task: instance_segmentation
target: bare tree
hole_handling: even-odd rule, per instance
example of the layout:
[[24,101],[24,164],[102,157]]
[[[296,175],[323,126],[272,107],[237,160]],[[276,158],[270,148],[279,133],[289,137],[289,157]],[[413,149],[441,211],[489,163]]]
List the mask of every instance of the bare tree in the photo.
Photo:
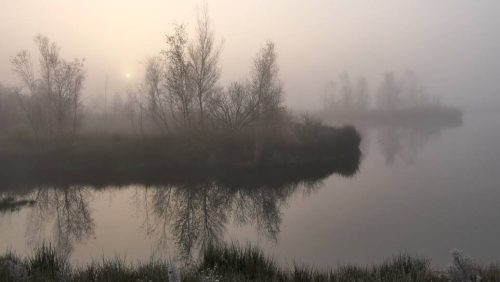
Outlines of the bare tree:
[[221,50],[221,46],[216,46],[213,32],[210,25],[207,6],[205,6],[198,17],[197,26],[197,35],[194,43],[189,46],[189,56],[192,66],[192,72],[191,76],[195,87],[195,94],[198,106],[199,114],[199,121],[200,125],[203,125],[205,112],[204,105],[207,99],[214,91],[220,75],[219,62],[219,57]]
[[341,102],[341,106],[345,109],[352,109],[355,100],[354,95],[355,94],[354,89],[350,76],[348,72],[344,72],[340,74],[339,78],[340,88]]
[[259,119],[269,121],[272,119],[276,118],[282,109],[282,84],[278,77],[279,69],[277,63],[277,54],[275,50],[275,46],[273,42],[268,42],[258,53],[254,61],[254,67],[252,73],[251,86],[251,90],[258,108],[256,114]]
[[357,81],[355,88],[355,105],[357,110],[360,111],[364,111],[368,110],[370,101],[369,102],[368,84],[366,78],[362,76],[360,76]]
[[278,78],[277,54],[273,43],[269,42],[258,53],[254,61],[254,66],[250,83],[246,85],[236,82],[232,83],[227,89],[223,89],[214,94],[208,102],[213,124],[232,130],[240,130],[251,125],[263,128],[276,122],[280,119],[284,109],[282,105],[282,89],[280,80]]
[[408,108],[414,108],[424,106],[428,106],[430,103],[429,98],[426,94],[423,86],[418,79],[416,74],[411,70],[407,70],[402,76],[400,84],[401,84],[402,99],[404,99],[404,106]]
[[20,115],[22,115],[22,109],[21,109],[14,91],[12,89],[5,87],[0,84],[0,135],[7,133],[8,130],[12,129],[21,125],[21,120]]
[[84,60],[76,59],[69,62],[60,58],[59,53],[59,49],[55,43],[49,41],[48,37],[38,36],[34,39],[40,55],[40,71],[39,78],[36,77],[30,54],[26,51],[21,51],[11,59],[13,70],[20,78],[26,91],[19,91],[20,101],[33,129],[36,134],[40,133],[61,136],[65,134],[75,134],[80,117],[81,94],[85,77]]
[[384,80],[381,85],[379,89],[378,100],[377,99],[379,109],[392,111],[398,109],[400,105],[400,94],[401,90],[396,80],[395,75],[391,72],[386,73]]
[[212,121],[215,126],[236,131],[240,130],[250,125],[255,121],[257,116],[256,113],[258,106],[256,99],[251,92],[251,88],[242,84],[243,83],[234,82],[226,89],[222,89],[215,94],[208,105]]
[[22,108],[26,116],[35,135],[39,135],[41,128],[44,123],[44,117],[41,113],[40,103],[36,103],[35,100],[40,100],[42,97],[36,97],[35,94],[37,90],[37,79],[36,81],[31,55],[25,49],[15,56],[11,58],[12,69],[19,77],[29,93],[27,98],[32,98],[27,100],[21,93],[21,90],[16,91]]
[[149,59],[146,65],[146,70],[144,86],[148,105],[148,109],[154,120],[161,124],[163,128],[167,131],[171,130],[173,123],[179,127],[185,127],[191,125],[192,114],[192,110],[194,102],[194,81],[192,78],[193,69],[192,64],[187,54],[187,40],[184,25],[176,25],[173,33],[166,36],[166,42],[167,48],[161,52],[160,56]]
[[[191,125],[192,107],[194,96],[193,92],[194,90],[193,80],[191,79],[193,67],[192,68],[192,63],[187,57],[187,38],[183,24],[175,26],[173,35],[168,35],[166,39],[168,49],[162,52],[165,58],[164,62],[166,65],[166,72],[164,77],[165,83],[170,99],[172,110],[181,114],[182,126]],[[176,117],[175,112],[172,117]]]
[[168,113],[170,108],[169,103],[169,98],[165,92],[162,88],[162,83],[163,75],[162,65],[161,61],[159,57],[153,57],[148,60],[146,64],[146,69],[144,86],[146,88],[149,111],[152,115],[155,121],[160,122],[164,127],[167,131],[169,128],[169,120]]

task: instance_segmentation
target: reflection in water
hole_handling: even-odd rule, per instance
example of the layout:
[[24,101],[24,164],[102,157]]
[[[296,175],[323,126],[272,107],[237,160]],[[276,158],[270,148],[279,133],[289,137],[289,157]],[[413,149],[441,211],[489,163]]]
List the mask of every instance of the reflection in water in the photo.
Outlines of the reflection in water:
[[40,245],[44,241],[46,232],[52,233],[53,238],[51,242],[56,250],[63,256],[68,256],[73,249],[73,244],[84,241],[94,234],[94,223],[89,206],[90,197],[91,193],[89,188],[81,186],[72,186],[74,187],[54,188],[50,189],[46,188],[38,188],[33,194],[33,198],[34,204],[29,214],[26,230],[29,245],[34,246]]
[[187,258],[191,257],[193,248],[204,248],[208,242],[217,242],[221,239],[227,219],[226,209],[229,203],[230,198],[221,187],[209,184],[194,184],[196,185],[172,186],[148,188],[142,190],[143,196],[143,202],[137,201],[142,204],[145,217],[144,226],[148,236],[156,237],[159,249],[166,249],[168,245],[170,233],[178,247],[183,258]]
[[[13,195],[32,204],[28,210],[25,231],[28,246],[32,248],[48,241],[63,256],[70,257],[75,245],[83,243],[95,234],[95,222],[89,205],[95,196],[99,197],[109,187],[137,187],[132,195],[134,204],[143,220],[142,227],[147,237],[155,240],[159,255],[172,254],[168,248],[173,243],[180,259],[188,263],[209,244],[217,243],[223,240],[228,225],[251,226],[261,235],[276,242],[282,220],[283,209],[291,195],[300,191],[307,195],[319,187],[319,182],[334,173],[352,177],[359,169],[360,151],[351,155],[345,154],[327,164],[302,166],[255,168],[227,168],[198,174],[197,171],[187,171],[174,178],[170,178],[175,172],[158,171],[151,174],[133,174],[121,178],[116,175],[107,175],[96,179],[94,175],[80,175],[74,178],[50,177],[27,179],[15,185],[0,185],[0,194]],[[89,185],[94,182],[101,185]]]
[[[224,170],[212,172],[189,171],[172,178],[175,173],[130,174],[125,176],[107,175],[97,178],[83,175],[66,179],[45,177],[29,179],[17,186],[0,186],[0,215],[8,210],[27,209],[27,219],[25,231],[29,247],[35,247],[45,241],[50,241],[61,255],[70,256],[76,245],[84,243],[95,234],[95,223],[89,205],[92,201],[94,195],[99,195],[109,187],[129,187],[136,182],[141,184],[134,189],[132,203],[136,207],[142,223],[141,227],[147,238],[153,240],[158,254],[153,255],[176,254],[185,262],[190,262],[209,244],[223,242],[228,226],[247,226],[257,231],[258,235],[276,243],[283,219],[284,210],[293,194],[301,193],[307,196],[321,186],[321,181],[333,173],[338,173],[345,176],[352,176],[357,172],[360,160],[360,154],[345,157],[342,161],[327,165],[276,169],[242,170]],[[444,126],[381,126],[374,128],[364,128],[362,150],[367,154],[369,135],[375,138],[388,165],[399,159],[412,163],[419,152],[431,138],[439,136]],[[172,245],[176,250],[169,250]]]
[[439,138],[443,130],[448,128],[460,126],[461,123],[457,124],[443,125],[436,124],[432,125],[404,126],[385,126],[377,128],[377,139],[380,149],[380,150],[384,157],[387,165],[393,164],[397,159],[401,159],[406,163],[410,164],[414,163],[417,155],[432,138]]
[[214,181],[198,184],[144,188],[135,193],[135,201],[139,206],[144,218],[143,226],[148,236],[156,239],[158,249],[166,251],[171,236],[182,258],[188,261],[196,255],[195,251],[204,249],[207,245],[221,242],[227,224],[232,223],[240,226],[245,225],[251,225],[262,235],[276,242],[282,219],[282,208],[287,205],[287,200],[293,194],[300,190],[306,193],[310,193],[318,186],[320,179],[306,182],[298,181],[276,184],[262,184],[235,186]]

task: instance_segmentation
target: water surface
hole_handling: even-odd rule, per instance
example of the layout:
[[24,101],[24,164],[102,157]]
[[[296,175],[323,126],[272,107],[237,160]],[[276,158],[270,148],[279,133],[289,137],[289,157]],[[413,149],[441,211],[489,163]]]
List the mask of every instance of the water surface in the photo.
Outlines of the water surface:
[[436,126],[363,128],[363,156],[357,173],[349,176],[334,173],[320,174],[302,179],[292,176],[290,180],[269,181],[182,183],[164,185],[137,183],[120,186],[64,185],[59,184],[22,187],[1,187],[2,199],[25,200],[29,201],[0,210],[0,251],[11,250],[24,255],[42,242],[49,242],[76,264],[83,263],[106,256],[119,256],[131,261],[143,261],[155,257],[165,257],[180,261],[195,259],[200,248],[209,242],[220,241],[253,242],[284,264],[296,262],[325,267],[348,263],[367,264],[377,263],[398,253],[405,252],[430,258],[434,265],[442,267],[450,261],[450,252],[458,248],[481,262],[500,262],[500,224],[499,217],[500,181],[497,174],[500,164],[500,127],[498,115],[473,113],[465,116],[463,125],[447,128]]

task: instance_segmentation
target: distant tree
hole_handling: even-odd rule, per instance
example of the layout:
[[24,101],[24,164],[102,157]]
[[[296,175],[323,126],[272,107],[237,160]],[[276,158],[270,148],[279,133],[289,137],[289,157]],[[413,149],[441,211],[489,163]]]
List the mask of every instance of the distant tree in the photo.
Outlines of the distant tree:
[[5,103],[6,105],[6,91],[2,85],[0,85],[0,130],[4,129],[5,127],[6,122],[7,118],[6,109]]
[[323,106],[326,111],[336,110],[337,106],[338,99],[337,94],[337,86],[335,81],[331,80],[325,85],[324,92],[322,99],[322,102]]
[[424,88],[419,81],[415,73],[411,70],[407,70],[404,74],[401,82],[402,94],[405,100],[405,106],[412,108],[423,106],[429,104],[429,99],[425,93]]
[[26,51],[21,51],[11,59],[13,70],[20,78],[23,84],[23,90],[19,90],[20,100],[27,117],[29,120],[32,128],[36,134],[40,134],[54,136],[61,136],[71,134],[75,135],[81,116],[81,95],[85,78],[84,61],[76,58],[72,61],[67,61],[59,57],[59,49],[55,43],[49,41],[48,37],[38,36],[34,39],[40,55],[39,66],[40,64],[40,71],[38,79],[36,76],[30,54]]
[[4,86],[0,84],[0,135],[10,129],[20,125],[21,123],[20,118],[20,114],[22,114],[21,110],[19,106],[18,100],[13,90]]
[[365,77],[361,76],[360,76],[357,81],[354,91],[355,95],[355,106],[358,111],[366,111],[369,107],[370,105],[368,89],[368,84]]
[[386,73],[384,80],[381,85],[379,89],[377,104],[379,109],[384,110],[392,111],[398,109],[400,105],[400,96],[401,88],[396,79],[393,73],[388,72],[390,73]]
[[154,120],[162,125],[167,131],[169,128],[169,118],[168,114],[170,111],[170,98],[162,87],[162,82],[164,74],[163,71],[163,66],[159,57],[153,57],[148,60],[146,64],[145,78],[144,83],[145,92],[147,93],[148,109]]
[[354,84],[348,72],[344,72],[339,75],[339,82],[330,81],[325,88],[325,92],[323,100],[325,110],[343,114],[352,114],[355,112],[362,112],[368,110],[370,105],[367,80],[361,75]]
[[345,110],[349,110],[353,108],[355,99],[354,96],[355,93],[349,73],[345,72],[343,72],[339,77],[340,89],[340,94],[341,104],[344,109]]

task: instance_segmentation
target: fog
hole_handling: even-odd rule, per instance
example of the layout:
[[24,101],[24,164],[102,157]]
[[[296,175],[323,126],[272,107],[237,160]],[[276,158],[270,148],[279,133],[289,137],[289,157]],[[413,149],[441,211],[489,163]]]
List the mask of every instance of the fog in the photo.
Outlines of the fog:
[[[221,84],[247,77],[255,52],[269,39],[275,42],[279,56],[280,76],[284,84],[285,104],[296,109],[318,108],[326,84],[343,72],[366,76],[371,87],[378,85],[387,71],[401,72],[412,69],[424,83],[428,92],[446,102],[463,108],[494,107],[499,104],[500,48],[500,3],[496,1],[384,1],[267,1],[211,1],[207,4],[217,40],[223,41]],[[18,81],[11,71],[10,58],[22,49],[31,48],[34,54],[33,36],[43,34],[59,44],[63,58],[82,57],[86,59],[87,78],[84,93],[88,100],[102,94],[106,78],[110,93],[132,87],[143,81],[144,63],[148,57],[156,55],[164,46],[164,33],[172,31],[172,23],[185,23],[190,36],[194,32],[197,8],[203,3],[199,1],[67,1],[2,1],[0,12],[2,43],[0,47],[0,84],[15,85]]]
[[185,281],[294,281],[300,276],[301,281],[405,280],[446,281],[498,280],[500,272],[499,222],[500,112],[500,1],[416,0],[265,1],[79,0],[0,0],[0,281],[23,281],[57,274],[61,281],[122,281],[127,274],[131,281],[165,281],[177,272]]

